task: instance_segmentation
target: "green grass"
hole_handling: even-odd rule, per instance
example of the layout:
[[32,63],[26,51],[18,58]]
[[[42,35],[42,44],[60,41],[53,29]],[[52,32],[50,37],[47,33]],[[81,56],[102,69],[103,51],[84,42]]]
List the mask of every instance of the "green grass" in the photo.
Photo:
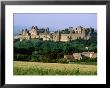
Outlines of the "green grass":
[[70,64],[75,64],[88,65],[97,65],[97,62],[70,62]]
[[84,65],[84,63],[82,64],[78,63],[77,65],[77,63],[73,64],[75,63],[69,64],[53,63],[48,63],[32,62],[26,62],[14,61],[14,75],[97,75],[97,65]]

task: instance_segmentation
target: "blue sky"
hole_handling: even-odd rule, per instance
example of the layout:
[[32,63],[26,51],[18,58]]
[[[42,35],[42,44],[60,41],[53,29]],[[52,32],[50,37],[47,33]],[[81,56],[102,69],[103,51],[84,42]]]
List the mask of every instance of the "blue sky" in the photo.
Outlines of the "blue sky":
[[97,14],[93,13],[78,13],[80,14],[72,13],[62,13],[64,14],[60,13],[54,13],[56,14],[48,13],[33,13],[35,14],[31,13],[18,13],[14,14],[14,31],[21,31],[23,27],[24,29],[25,27],[30,28],[32,26],[38,26],[38,28],[45,28],[49,27],[50,29],[50,31],[52,31],[64,29],[69,27],[73,27],[74,28],[78,26],[88,27],[92,27],[96,29],[97,27]]

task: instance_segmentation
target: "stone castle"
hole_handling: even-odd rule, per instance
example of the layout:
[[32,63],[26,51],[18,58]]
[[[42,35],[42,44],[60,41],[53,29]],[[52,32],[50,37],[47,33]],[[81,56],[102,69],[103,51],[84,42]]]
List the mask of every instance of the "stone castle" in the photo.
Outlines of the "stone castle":
[[41,39],[45,41],[45,40],[58,41],[63,41],[64,42],[77,39],[83,39],[87,40],[91,38],[92,37],[91,32],[92,29],[91,28],[87,29],[89,28],[84,28],[80,26],[76,27],[78,28],[69,27],[68,29],[69,33],[64,33],[60,31],[54,32],[49,32],[49,27],[48,29],[44,29],[46,30],[42,33],[39,32],[38,30],[39,30],[37,26],[32,26],[31,30],[25,29],[26,30],[22,30],[22,32],[18,35],[13,38],[15,39],[19,39],[20,41],[27,40],[35,38],[37,39]]

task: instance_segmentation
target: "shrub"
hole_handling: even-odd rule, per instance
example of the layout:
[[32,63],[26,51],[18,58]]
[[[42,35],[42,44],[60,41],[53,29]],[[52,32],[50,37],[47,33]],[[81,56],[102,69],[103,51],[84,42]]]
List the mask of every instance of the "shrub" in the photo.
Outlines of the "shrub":
[[22,54],[24,55],[20,54],[15,54],[14,57],[14,61],[27,61],[31,60],[31,55],[26,55]]
[[69,63],[70,61],[64,58],[60,59],[58,59],[57,62],[60,63]]

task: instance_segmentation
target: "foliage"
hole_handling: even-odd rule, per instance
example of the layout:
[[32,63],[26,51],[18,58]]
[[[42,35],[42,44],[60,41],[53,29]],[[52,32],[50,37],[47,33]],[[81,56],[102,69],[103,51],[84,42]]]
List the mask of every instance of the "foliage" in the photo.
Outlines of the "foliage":
[[21,54],[15,54],[14,56],[14,60],[17,61],[30,61],[31,57],[31,55]]
[[[32,40],[18,41],[14,42],[14,50],[15,56],[14,60],[23,60],[21,61],[25,60],[32,61],[45,62],[43,61],[48,62],[57,62],[59,58],[60,59],[64,57],[64,54],[72,54],[76,52],[87,52],[87,51],[97,52],[97,41],[89,40],[79,39],[71,41],[65,42],[61,42],[47,41],[43,41],[40,39],[30,39]],[[86,48],[84,47],[88,47],[88,50]],[[26,56],[27,54],[27,58],[26,60]],[[29,58],[28,56],[29,54]],[[24,57],[25,55],[25,59]],[[62,61],[63,63],[63,60]]]

